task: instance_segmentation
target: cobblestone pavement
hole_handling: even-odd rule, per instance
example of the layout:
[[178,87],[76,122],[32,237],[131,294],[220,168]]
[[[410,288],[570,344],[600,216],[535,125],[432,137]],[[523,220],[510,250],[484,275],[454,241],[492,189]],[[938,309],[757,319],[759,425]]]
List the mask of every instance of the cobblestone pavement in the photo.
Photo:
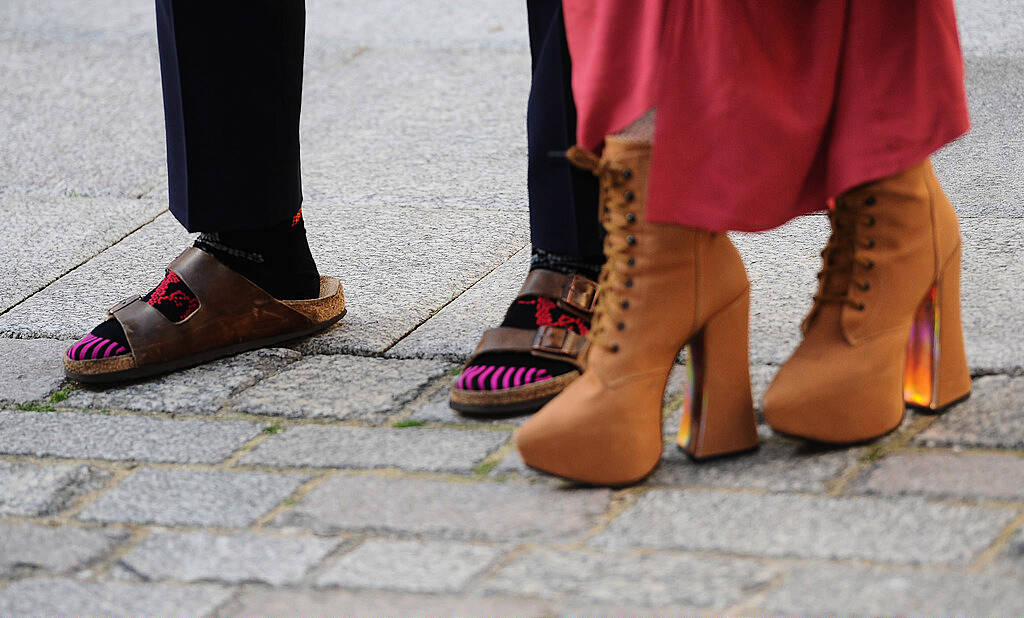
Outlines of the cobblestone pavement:
[[[309,0],[306,84],[302,129],[307,218],[320,268],[344,280],[350,314],[329,333],[288,347],[249,353],[163,378],[105,391],[65,383],[58,355],[120,297],[146,289],[189,239],[166,213],[162,124],[152,5],[134,0],[5,0],[0,6],[0,204],[6,234],[0,250],[0,614],[501,614],[734,612],[896,614],[1019,614],[1024,612],[1024,244],[1024,1],[961,2],[960,13],[974,131],[936,156],[936,165],[962,217],[965,246],[964,317],[976,394],[942,417],[910,414],[901,429],[881,441],[851,449],[819,450],[769,435],[756,454],[696,466],[669,443],[658,471],[641,486],[620,490],[571,487],[525,469],[509,441],[517,421],[477,422],[455,415],[445,404],[446,386],[484,328],[496,324],[525,272],[528,254],[523,117],[529,67],[522,2]],[[736,235],[754,282],[752,369],[758,396],[793,346],[812,291],[826,223],[819,216],[802,218],[768,235]],[[674,375],[666,402],[667,436],[678,418],[681,376]]]

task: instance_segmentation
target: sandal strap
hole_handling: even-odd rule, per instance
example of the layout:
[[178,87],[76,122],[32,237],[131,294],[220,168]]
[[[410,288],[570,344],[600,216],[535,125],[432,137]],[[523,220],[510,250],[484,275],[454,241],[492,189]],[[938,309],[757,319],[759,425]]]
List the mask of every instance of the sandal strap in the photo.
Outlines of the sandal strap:
[[597,283],[581,275],[560,273],[544,269],[531,270],[518,294],[517,298],[542,296],[556,300],[560,308],[581,317],[589,319],[592,315],[597,298]]
[[570,330],[552,326],[542,326],[535,330],[501,327],[490,329],[484,332],[479,343],[468,364],[472,364],[476,358],[485,353],[528,353],[532,355],[570,363],[578,368],[582,368],[581,359],[587,346],[587,338]]
[[111,308],[110,313],[122,325],[137,367],[170,361],[210,350],[275,336],[285,332],[296,331],[313,326],[311,319],[274,298],[243,276],[225,266],[206,252],[190,247],[168,265],[193,293],[199,302],[199,308],[181,322],[173,323],[138,296],[128,298]]

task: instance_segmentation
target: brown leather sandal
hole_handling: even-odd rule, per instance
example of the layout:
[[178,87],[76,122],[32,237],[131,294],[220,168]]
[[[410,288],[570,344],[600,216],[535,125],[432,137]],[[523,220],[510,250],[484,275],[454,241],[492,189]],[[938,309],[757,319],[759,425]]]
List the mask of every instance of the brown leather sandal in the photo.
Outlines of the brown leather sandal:
[[248,280],[203,251],[189,247],[169,265],[199,300],[200,307],[181,322],[172,323],[139,296],[130,297],[114,305],[107,313],[121,323],[129,344],[130,354],[94,360],[74,360],[64,355],[66,374],[70,379],[91,383],[117,382],[155,375],[200,364],[214,359],[318,333],[336,322],[346,314],[343,290],[338,279],[321,275],[319,297],[315,299],[279,301]]
[[[568,329],[551,326],[543,326],[536,329],[501,327],[485,330],[475,351],[462,370],[473,365],[482,355],[500,353],[520,353],[567,363],[576,368],[547,380],[496,390],[473,390],[458,388],[458,384],[452,385],[449,404],[452,408],[467,415],[504,416],[533,412],[557,395],[582,373],[582,364],[587,343],[586,338]],[[597,283],[580,275],[569,275],[541,269],[537,269],[530,272],[517,296],[517,300],[529,297],[544,297],[556,300],[558,307],[570,314],[590,321],[597,296]]]

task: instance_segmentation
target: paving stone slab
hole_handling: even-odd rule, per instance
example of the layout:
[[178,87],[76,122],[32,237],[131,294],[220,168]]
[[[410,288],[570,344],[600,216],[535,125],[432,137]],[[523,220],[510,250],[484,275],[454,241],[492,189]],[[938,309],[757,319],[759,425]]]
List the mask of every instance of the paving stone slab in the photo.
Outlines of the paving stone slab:
[[483,331],[500,325],[505,313],[521,287],[529,270],[530,247],[525,247],[479,281],[400,341],[388,351],[388,356],[410,358],[438,357],[460,362],[466,361],[475,349]]
[[165,146],[159,71],[155,36],[126,40],[100,40],[84,38],[41,38],[9,35],[0,38],[0,55],[6,59],[0,70],[0,126],[4,127],[4,147],[0,152],[0,185],[5,191],[55,196],[66,195],[139,197],[165,178]]
[[[362,354],[379,353],[526,244],[527,235],[525,218],[516,213],[466,211],[457,216],[435,208],[408,207],[391,209],[359,203],[319,205],[306,202],[304,209],[312,249],[321,272],[339,276],[344,283],[349,313],[338,326],[300,346],[303,351],[333,353],[355,351]],[[104,318],[105,309],[128,295],[144,293],[158,282],[161,271],[192,239],[169,214],[165,214],[0,317],[0,335],[73,339],[82,336]]]
[[291,428],[262,442],[242,459],[242,463],[290,467],[327,467],[367,469],[392,467],[409,471],[471,473],[483,459],[510,438],[508,432],[490,430],[424,429],[414,427],[392,428],[336,427],[317,425],[306,425]]
[[500,480],[503,480],[511,476],[516,477],[532,479],[541,479],[553,483],[558,483],[557,478],[546,474],[526,465],[517,449],[513,448],[501,459],[489,474],[489,477]]
[[87,386],[71,394],[64,404],[69,407],[210,415],[218,411],[230,396],[281,370],[302,357],[294,350],[283,348],[266,348],[237,355],[157,378],[124,386],[101,388]]
[[809,307],[817,284],[816,274],[821,262],[819,254],[829,236],[828,219],[822,215],[809,215],[796,218],[780,228],[760,233],[730,233],[731,238],[743,257],[751,284],[750,327],[750,360],[753,365],[778,364],[785,360],[800,341],[800,323]]
[[834,449],[814,448],[802,442],[775,438],[762,442],[758,449],[751,453],[695,463],[674,441],[674,436],[666,434],[671,441],[664,448],[661,463],[649,480],[649,484],[738,488],[754,488],[775,491],[791,491],[821,493],[827,490],[829,483],[840,476],[858,461],[862,449]]
[[61,574],[80,569],[105,555],[119,543],[127,538],[128,533],[123,531],[89,529],[66,526],[59,527],[20,522],[16,523],[0,523],[0,577],[9,577],[29,571],[40,570]]
[[915,616],[1018,615],[1024,611],[1024,597],[1021,593],[1022,580],[959,573],[894,570],[821,564],[800,565],[776,587],[769,590],[759,605],[760,610],[774,614],[797,615],[908,615]]
[[228,472],[204,470],[142,469],[135,472],[115,487],[105,493],[80,513],[79,519],[90,521],[147,523],[151,524],[238,527],[250,525],[290,495],[307,477],[292,475],[251,472]]
[[[300,348],[303,352],[377,354],[384,351],[528,243],[528,223],[525,213],[469,209],[453,211],[450,207],[421,205],[422,198],[407,199],[399,206],[386,206],[382,199],[372,198],[314,203],[308,199],[303,209],[313,254],[321,272],[339,277],[344,285],[349,314],[334,329],[311,339]],[[331,169],[336,170],[338,162],[331,160]],[[444,174],[434,169],[431,174]],[[379,169],[373,176],[380,178]]]
[[275,525],[308,528],[323,533],[350,531],[377,533],[395,533],[461,539],[503,540],[556,539],[563,542],[581,535],[609,505],[610,493],[606,490],[559,490],[547,486],[512,483],[482,483],[384,477],[373,475],[342,475],[329,478],[304,497],[300,503],[277,517]]
[[370,539],[325,569],[317,579],[317,586],[336,586],[350,588],[388,589],[409,592],[460,592],[477,575],[494,562],[504,551],[499,547],[452,542]]
[[0,317],[0,335],[29,338],[42,337],[77,340],[106,318],[106,309],[131,294],[144,294],[157,285],[162,277],[164,267],[191,242],[191,238],[170,214],[163,214],[73,271],[59,279]]
[[[965,57],[966,82],[971,122],[971,131],[934,155],[936,173],[960,215],[1018,217],[1024,215],[1024,187],[1020,181],[1018,170],[1024,167],[1024,129],[1019,121],[1024,113],[1024,97],[1018,85],[1024,81],[1024,55],[1009,56]],[[1018,6],[1013,21],[1019,31],[1022,9]]]
[[346,616],[357,617],[400,616],[412,617],[463,616],[467,617],[490,616],[551,616],[559,613],[549,603],[518,597],[512,597],[417,594],[396,592],[328,590],[298,590],[255,588],[246,588],[237,598],[217,613],[222,616],[258,615],[263,616],[324,616],[337,614],[342,607]]
[[1024,527],[1017,532],[1017,533],[1008,543],[996,560],[986,571],[988,573],[1005,575],[1018,578],[1024,581]]
[[0,462],[0,515],[40,516],[55,513],[66,508],[78,497],[102,487],[111,474],[107,471],[88,465],[49,465],[45,466],[23,463]]
[[7,0],[0,8],[0,35],[15,35],[27,38],[52,39],[108,39],[123,40],[127,38],[153,37],[156,29],[154,7],[129,0],[96,0],[88,7],[81,5],[67,5],[58,0]]
[[11,403],[29,402],[42,399],[58,389],[65,381],[62,355],[71,342],[42,339],[36,340],[20,340],[0,338],[0,402]]
[[777,574],[777,569],[751,560],[688,556],[669,553],[603,552],[536,549],[517,559],[483,585],[488,592],[521,595],[555,600],[564,599],[574,604],[593,603],[603,605],[670,606],[720,611],[752,595],[755,590],[768,584]]
[[195,419],[175,420],[128,416],[111,416],[87,413],[0,412],[0,453],[33,456],[180,463],[218,463],[260,433],[264,425],[239,421],[216,422]]
[[968,58],[979,56],[1012,56],[1024,54],[1024,23],[1019,19],[1023,8],[1018,0],[956,0],[955,5],[963,53]]
[[360,44],[375,48],[384,47],[409,47],[431,49],[441,48],[465,50],[472,49],[528,49],[525,7],[517,3],[497,3],[481,5],[471,0],[442,0],[431,3],[429,10],[400,0],[381,0],[369,10],[367,6],[354,0],[311,0],[307,5],[307,40],[314,45],[326,44],[339,45]]
[[434,423],[489,426],[500,425],[504,426],[519,425],[528,419],[530,415],[492,418],[480,416],[463,415],[451,408],[449,404],[450,392],[449,384],[434,393],[424,402],[413,409],[410,420]]
[[927,429],[915,437],[915,442],[928,446],[951,446],[1007,448],[1024,449],[1024,377],[986,376],[975,380],[971,397],[942,415]]
[[885,458],[864,474],[852,485],[851,491],[887,495],[917,494],[940,497],[1024,501],[1024,457],[1008,455],[935,453],[895,454]]
[[106,197],[93,198],[58,196],[40,197],[0,191],[0,212],[5,222],[5,241],[0,250],[0,261],[4,283],[0,290],[0,312],[5,311],[154,218],[164,209],[166,205],[154,201]]
[[[961,219],[961,230],[964,244],[963,270],[961,288],[962,317],[968,362],[973,373],[1006,373],[1018,375],[1024,374],[1024,330],[1024,314],[1017,309],[1024,305],[1024,287],[1020,283],[1024,278],[1024,218],[981,218]],[[1023,138],[1021,152],[1024,152]]]
[[[312,250],[321,272],[341,277],[345,290],[349,314],[333,329],[302,344],[303,351],[335,353],[353,351],[363,354],[379,353],[526,244],[528,235],[525,217],[513,212],[461,211],[457,217],[444,210],[424,207],[385,208],[364,203],[318,204],[307,202],[304,208]],[[159,282],[161,270],[191,242],[191,236],[166,213],[0,317],[0,335],[77,339],[103,319],[106,309],[128,295],[145,293]]]
[[362,201],[371,197],[390,205],[425,205],[443,212],[450,223],[469,214],[451,208],[481,209],[483,213],[512,209],[526,225],[526,149],[525,116],[531,69],[529,51],[397,49],[371,47],[353,58],[347,49],[329,49],[321,54],[314,46],[305,74],[301,125],[303,188],[308,201]]
[[646,493],[590,542],[595,547],[615,549],[634,546],[725,552],[760,556],[853,559],[912,564],[965,564],[987,547],[1016,515],[1013,510],[935,503],[918,498],[831,498],[784,494],[730,493],[702,490],[655,490]]
[[0,615],[70,615],[139,616],[205,615],[214,610],[232,595],[231,589],[207,585],[173,585],[78,581],[64,578],[33,578],[13,582],[0,591]]
[[245,533],[235,534],[215,534],[207,532],[175,533],[159,531],[150,535],[129,553],[120,559],[120,564],[146,580],[176,580],[186,582],[213,582],[234,584],[256,582],[279,586],[298,583],[311,568],[322,560],[341,543],[341,539],[329,539],[307,536],[281,536]]
[[429,381],[442,375],[451,367],[447,363],[425,360],[391,360],[376,358],[344,356],[312,356],[303,359],[280,373],[241,393],[233,399],[232,404],[239,411],[255,414],[291,417],[380,420],[386,415],[395,413],[406,403],[412,400]]

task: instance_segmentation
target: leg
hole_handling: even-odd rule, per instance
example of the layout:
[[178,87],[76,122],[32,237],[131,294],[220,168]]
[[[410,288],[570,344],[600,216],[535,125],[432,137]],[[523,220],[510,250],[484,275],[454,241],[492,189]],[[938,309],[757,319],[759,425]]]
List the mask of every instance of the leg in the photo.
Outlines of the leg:
[[301,207],[298,128],[301,98],[305,10],[302,2],[230,0],[208,3],[157,0],[157,23],[166,121],[170,209],[177,219],[191,232],[218,232],[269,227],[291,218]]
[[[147,295],[113,310],[112,316],[69,349],[65,363],[71,378],[100,382],[151,375],[304,334],[333,322],[345,311],[338,281],[320,277],[308,246],[300,206],[298,127],[301,93],[304,15],[303,2],[235,1],[202,4],[167,0],[156,1],[167,138],[170,210],[189,231],[202,231],[195,244],[172,264],[162,282]],[[288,299],[313,299],[331,297],[318,313],[309,304],[288,306]]]
[[576,113],[571,90],[571,72],[560,0],[527,0],[533,70],[527,114],[528,146],[528,185],[533,252],[530,275],[499,328],[488,330],[452,392],[451,405],[462,413],[491,414],[521,413],[535,410],[580,374],[574,355],[538,354],[532,343],[539,329],[551,329],[566,341],[581,341],[589,328],[594,285],[603,257],[601,253],[602,236],[597,213],[597,184],[593,177],[570,166],[563,153],[575,142]]
[[601,242],[603,235],[597,212],[597,183],[593,176],[571,166],[563,154],[576,141],[576,111],[571,88],[571,67],[560,0],[527,0],[533,73],[527,112],[528,156],[528,188],[530,207],[531,239],[534,249],[542,252],[572,256],[597,265],[596,271],[603,260]]

